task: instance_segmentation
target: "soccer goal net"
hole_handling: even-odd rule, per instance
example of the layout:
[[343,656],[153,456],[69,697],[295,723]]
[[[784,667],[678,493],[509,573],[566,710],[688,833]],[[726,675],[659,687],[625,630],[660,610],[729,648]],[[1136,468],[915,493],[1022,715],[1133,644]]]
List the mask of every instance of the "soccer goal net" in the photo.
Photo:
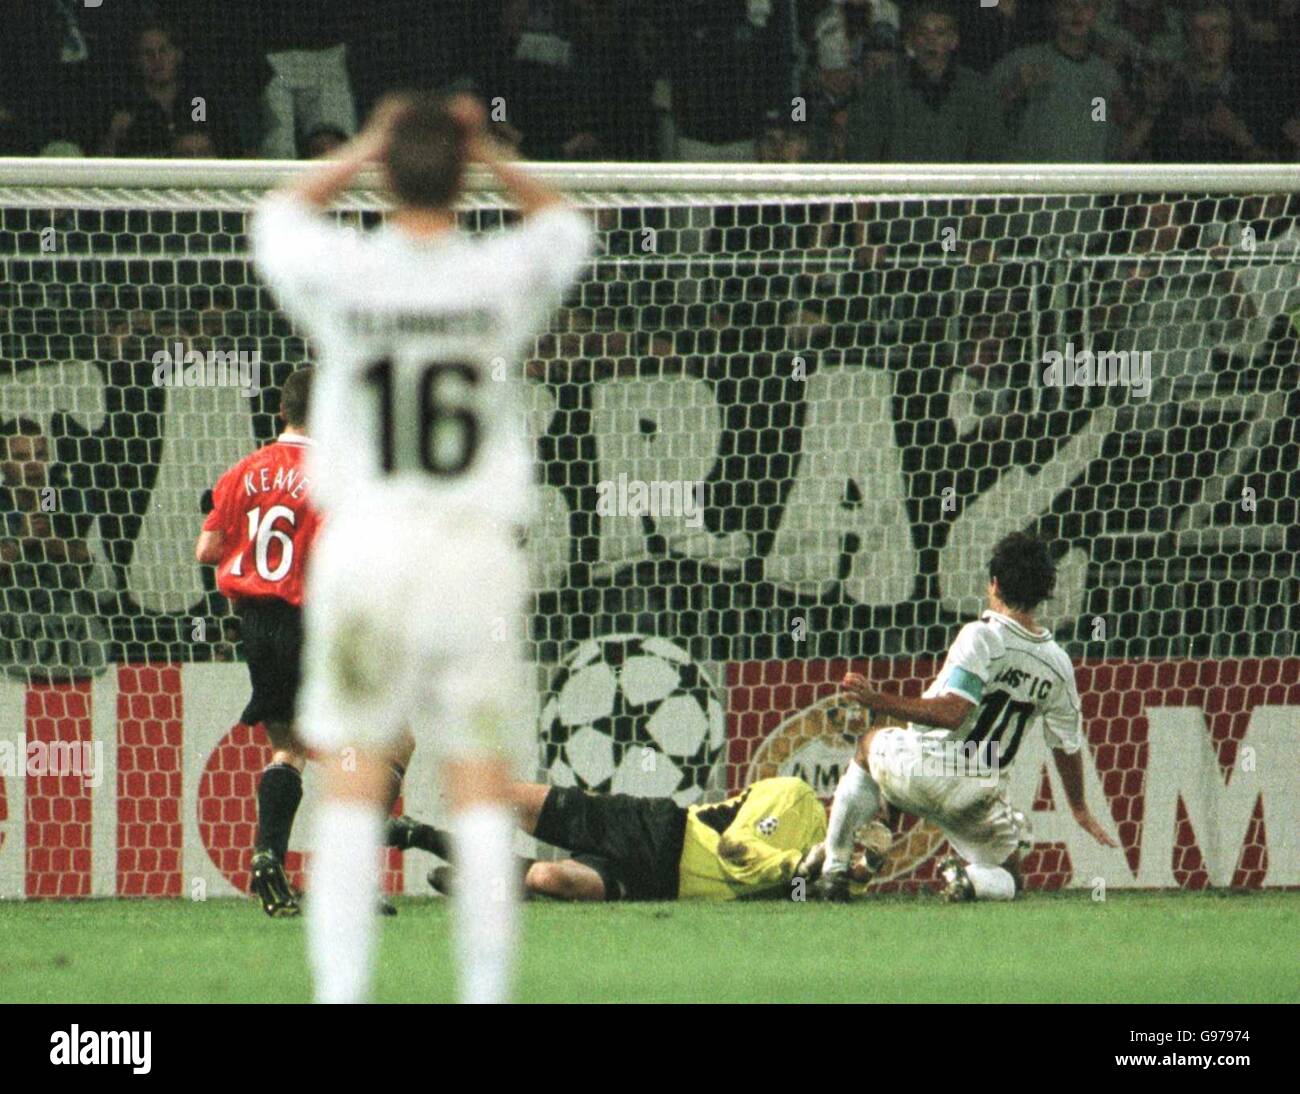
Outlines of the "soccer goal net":
[[[1046,536],[1058,560],[1057,592],[1041,617],[1075,660],[1086,731],[1086,793],[1120,848],[1102,849],[1074,826],[1041,732],[1026,735],[1006,788],[1036,833],[1024,863],[1029,886],[1300,885],[1296,722],[1300,709],[1300,524],[1300,175],[1271,169],[949,169],[573,167],[538,168],[571,190],[599,227],[599,255],[518,368],[525,378],[543,507],[528,542],[536,593],[527,631],[537,670],[537,772],[550,782],[697,802],[770,774],[800,774],[829,796],[862,723],[835,695],[846,669],[915,695],[933,678],[958,628],[981,611],[992,544],[1017,529]],[[265,744],[259,728],[236,725],[247,687],[234,616],[193,554],[202,495],[228,465],[277,434],[278,386],[312,351],[251,270],[245,233],[250,208],[295,166],[15,162],[0,169],[0,438],[3,448],[0,685],[0,895],[185,894],[243,886]],[[933,829],[896,816],[897,841],[882,884],[925,884],[943,841]],[[496,194],[476,187],[463,209],[463,228],[490,231],[508,221]],[[374,194],[354,192],[336,216],[361,231],[384,216]],[[93,759],[94,778],[67,765]]]

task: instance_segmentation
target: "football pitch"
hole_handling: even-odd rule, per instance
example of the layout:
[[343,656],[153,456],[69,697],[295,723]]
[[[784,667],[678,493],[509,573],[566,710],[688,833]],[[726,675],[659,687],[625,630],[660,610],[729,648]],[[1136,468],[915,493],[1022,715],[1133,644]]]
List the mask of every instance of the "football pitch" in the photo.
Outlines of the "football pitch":
[[[1300,896],[1293,893],[1113,893],[1100,903],[1084,893],[1032,894],[1020,903],[946,906],[926,895],[873,898],[846,906],[795,903],[579,905],[534,902],[524,908],[524,952],[518,997],[527,1002],[1300,1002],[1295,929]],[[113,901],[0,903],[0,1002],[301,1002],[309,999],[302,920],[269,920],[250,902]],[[438,899],[399,898],[400,916],[385,920],[376,998],[381,1002],[451,1002],[454,990],[450,961],[448,904]]]

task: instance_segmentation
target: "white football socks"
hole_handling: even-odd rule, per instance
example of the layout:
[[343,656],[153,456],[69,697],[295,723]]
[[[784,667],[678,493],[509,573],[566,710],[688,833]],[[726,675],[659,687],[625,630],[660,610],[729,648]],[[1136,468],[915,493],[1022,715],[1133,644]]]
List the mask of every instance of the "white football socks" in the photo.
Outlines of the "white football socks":
[[349,801],[326,801],[319,811],[311,860],[311,881],[306,910],[308,946],[317,1003],[353,1003],[366,1001],[370,994],[378,918],[379,862],[382,822],[378,806]]
[[505,805],[483,803],[452,816],[450,823],[457,869],[453,891],[454,933],[460,984],[460,1000],[465,1003],[508,1003],[513,982],[520,881],[517,861],[513,851],[515,816]]
[[849,866],[852,854],[854,833],[858,827],[872,819],[880,809],[880,791],[868,772],[853,759],[849,764],[834,793],[828,824],[827,841],[827,855],[824,872],[829,873],[846,870]]
[[1002,867],[967,864],[965,870],[978,900],[1007,901],[1013,900],[1016,895],[1015,881],[1011,873]]

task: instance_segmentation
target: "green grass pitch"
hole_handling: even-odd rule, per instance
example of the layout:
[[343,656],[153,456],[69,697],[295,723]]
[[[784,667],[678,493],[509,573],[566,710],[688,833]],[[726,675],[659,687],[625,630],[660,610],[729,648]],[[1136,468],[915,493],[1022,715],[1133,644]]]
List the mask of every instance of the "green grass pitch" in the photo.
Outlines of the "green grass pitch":
[[[1294,930],[1300,894],[1112,893],[1101,903],[1084,893],[1031,895],[1019,903],[945,907],[929,896],[870,899],[846,907],[780,902],[719,905],[527,905],[520,997],[523,1001],[904,1002],[1275,1002],[1300,1000]],[[302,920],[271,921],[250,902],[216,900],[205,903],[162,901],[7,902],[0,905],[0,1002],[305,1002],[309,997]],[[384,920],[377,1000],[420,1002],[452,1000],[447,905],[439,899],[400,899],[400,917]]]

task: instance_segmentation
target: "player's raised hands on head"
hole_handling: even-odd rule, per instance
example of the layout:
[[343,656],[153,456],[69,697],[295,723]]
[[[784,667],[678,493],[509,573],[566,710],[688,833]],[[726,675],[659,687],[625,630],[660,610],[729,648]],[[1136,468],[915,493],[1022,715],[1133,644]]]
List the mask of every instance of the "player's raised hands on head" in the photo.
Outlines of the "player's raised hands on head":
[[486,109],[476,97],[466,93],[453,96],[448,102],[448,112],[460,127],[464,137],[467,160],[490,166],[494,162],[510,158],[511,150],[506,138],[511,129],[503,123],[490,127]]
[[394,126],[408,105],[409,99],[402,95],[390,95],[382,99],[372,112],[364,127],[328,159],[320,162],[304,176],[293,180],[283,188],[283,193],[317,209],[327,208],[363,169],[381,163],[386,158]]
[[377,158],[385,154],[395,122],[410,105],[409,96],[397,93],[384,96],[376,105],[359,137],[371,158]]
[[448,100],[447,109],[449,114],[462,128],[467,138],[477,137],[485,130],[487,122],[487,113],[479,99],[469,93],[461,93],[453,96]]

